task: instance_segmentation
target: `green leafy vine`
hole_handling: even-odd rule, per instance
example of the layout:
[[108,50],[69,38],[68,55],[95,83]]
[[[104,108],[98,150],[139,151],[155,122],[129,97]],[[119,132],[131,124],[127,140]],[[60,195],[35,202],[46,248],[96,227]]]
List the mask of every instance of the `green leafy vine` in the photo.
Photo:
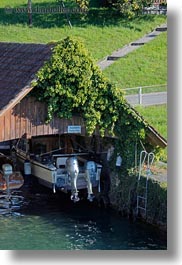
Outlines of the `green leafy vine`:
[[31,94],[39,100],[47,103],[47,122],[50,122],[54,115],[56,115],[60,118],[71,118],[76,112],[83,117],[87,131],[89,135],[93,134],[96,129],[100,131],[101,136],[104,136],[106,133],[113,134],[119,137],[120,145],[127,150],[133,149],[133,143],[137,140],[145,137],[146,124],[142,118],[127,104],[120,89],[109,82],[90,56],[80,40],[72,37],[68,37],[55,45],[52,51],[52,57],[37,74],[37,80],[34,84],[34,88]]

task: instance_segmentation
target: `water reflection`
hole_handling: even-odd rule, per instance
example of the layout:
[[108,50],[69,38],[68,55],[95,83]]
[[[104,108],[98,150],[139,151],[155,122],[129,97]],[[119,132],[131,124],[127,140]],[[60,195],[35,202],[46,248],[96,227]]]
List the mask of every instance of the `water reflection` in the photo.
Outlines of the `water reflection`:
[[144,224],[136,223],[132,224],[128,222],[128,220],[117,216],[112,211],[96,208],[93,204],[86,201],[81,201],[77,205],[64,198],[54,194],[45,192],[37,193],[29,193],[27,198],[28,204],[20,211],[21,215],[1,216],[0,219],[0,232],[1,238],[0,245],[0,249],[30,249],[53,250],[82,250],[86,249],[91,250],[103,250],[148,249],[166,249],[166,238],[161,235],[158,230],[156,230]]

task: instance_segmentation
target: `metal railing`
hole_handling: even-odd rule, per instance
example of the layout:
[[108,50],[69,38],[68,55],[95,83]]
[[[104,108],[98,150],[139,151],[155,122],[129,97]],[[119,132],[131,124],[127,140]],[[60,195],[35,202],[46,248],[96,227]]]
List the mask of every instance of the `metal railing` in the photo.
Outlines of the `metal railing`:
[[143,14],[156,14],[161,15],[159,14],[167,15],[167,8],[153,7],[155,6],[151,7],[147,7],[143,8]]
[[130,88],[121,89],[124,91],[125,95],[138,94],[147,93],[162,92],[167,91],[167,84],[159,84],[155,85],[145,86],[141,86]]
[[[146,104],[163,104],[167,102],[167,84],[163,84],[159,85],[143,86],[138,87],[130,88],[123,89],[126,99],[133,105],[135,105],[140,104],[138,105]],[[147,103],[147,98],[151,97],[148,94],[153,95],[154,99],[154,102],[149,102]],[[162,97],[165,100],[158,99]]]

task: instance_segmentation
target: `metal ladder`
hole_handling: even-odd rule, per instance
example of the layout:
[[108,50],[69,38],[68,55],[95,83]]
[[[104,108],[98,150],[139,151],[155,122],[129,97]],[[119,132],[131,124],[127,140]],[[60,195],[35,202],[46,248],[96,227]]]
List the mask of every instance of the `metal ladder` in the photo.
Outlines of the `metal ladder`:
[[[140,156],[139,172],[138,181],[138,190],[141,185],[140,186],[141,173],[146,178],[145,185],[146,186],[142,187],[143,192],[142,195],[139,191],[140,194],[137,194],[137,216],[138,214],[140,209],[144,211],[144,213],[146,218],[147,207],[147,203],[148,185],[148,180],[149,178],[152,174],[150,169],[152,164],[153,164],[154,158],[154,153],[151,152],[149,153],[144,150],[145,151],[141,151]],[[146,163],[146,167],[147,166],[145,170],[144,171],[144,166]]]

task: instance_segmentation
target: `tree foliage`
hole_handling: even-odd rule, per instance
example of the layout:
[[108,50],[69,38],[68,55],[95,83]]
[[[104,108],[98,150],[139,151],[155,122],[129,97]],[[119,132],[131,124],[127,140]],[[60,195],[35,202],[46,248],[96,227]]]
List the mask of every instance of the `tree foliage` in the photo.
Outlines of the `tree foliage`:
[[76,0],[76,2],[79,6],[79,7],[83,9],[87,9],[89,5],[89,0]]
[[134,17],[137,14],[142,12],[143,7],[149,6],[153,1],[154,0],[107,0],[108,4],[109,4],[118,10],[122,15],[127,17],[130,18]]
[[48,112],[47,123],[52,119],[53,115],[56,115],[60,118],[71,118],[75,113],[79,113],[83,117],[87,131],[89,135],[93,134],[96,129],[100,131],[101,137],[106,133],[111,133],[119,136],[120,146],[123,146],[129,154],[132,147],[136,139],[144,137],[146,125],[142,118],[134,112],[130,106],[126,102],[120,89],[111,84],[108,79],[105,78],[101,70],[94,62],[84,47],[81,41],[71,37],[67,37],[56,45],[53,49],[51,58],[38,73],[38,80],[34,85],[33,94],[38,100],[46,102],[48,107]]

